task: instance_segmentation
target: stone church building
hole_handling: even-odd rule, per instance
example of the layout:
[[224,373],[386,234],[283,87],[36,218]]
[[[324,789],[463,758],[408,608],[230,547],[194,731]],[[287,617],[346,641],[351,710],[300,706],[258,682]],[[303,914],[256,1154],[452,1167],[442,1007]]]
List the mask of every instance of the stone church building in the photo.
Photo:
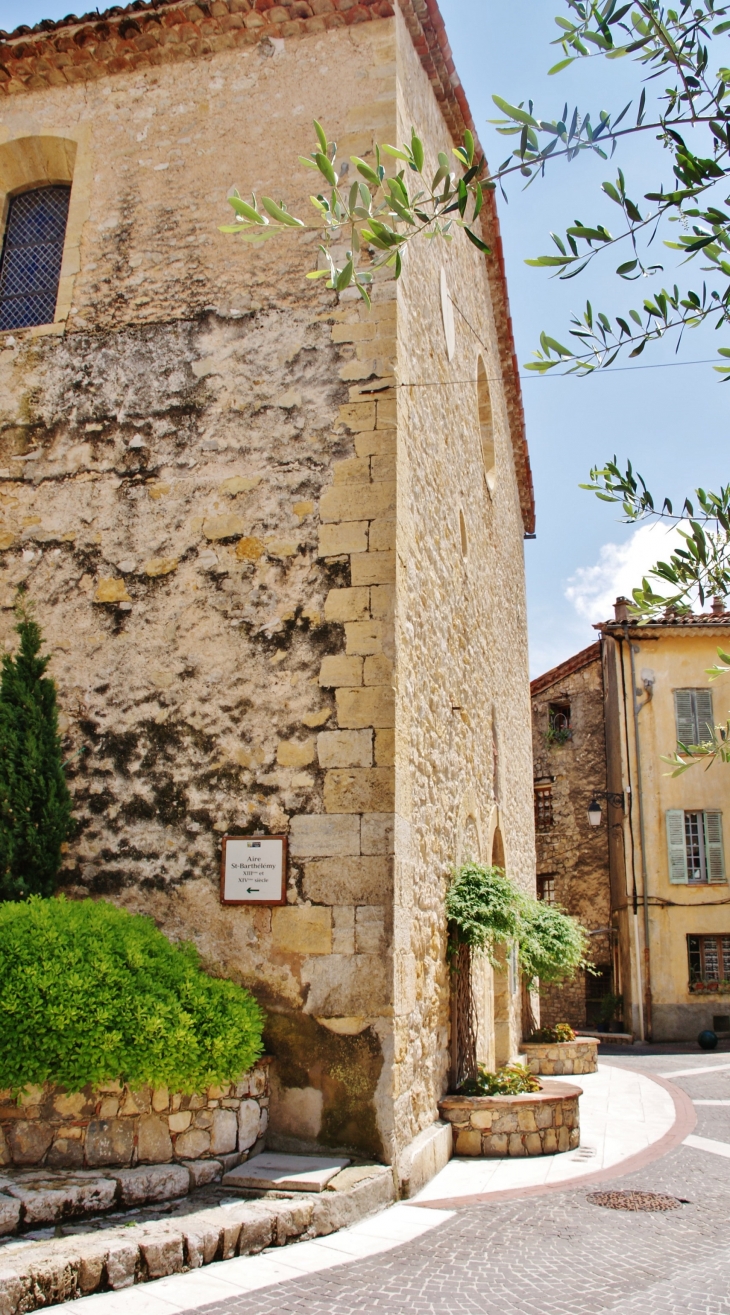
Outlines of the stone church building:
[[[483,217],[489,258],[465,241],[414,243],[399,282],[379,280],[372,308],[304,279],[316,257],[316,233],[284,235],[255,251],[220,233],[231,188],[283,197],[306,215],[311,177],[296,161],[312,149],[312,118],[321,119],[345,159],[420,131],[431,170],[472,121],[434,0],[215,0],[137,4],[0,35],[0,185],[4,236],[0,290],[0,643],[12,650],[16,587],[25,584],[53,657],[77,821],[61,881],[69,898],[98,897],[149,915],[171,938],[195,941],[209,970],[249,985],[268,1012],[267,1046],[276,1063],[270,1139],[280,1148],[339,1147],[397,1165],[403,1184],[418,1182],[444,1152],[435,1105],[448,1083],[450,1014],[444,900],[451,865],[465,857],[500,860],[523,889],[534,889],[530,719],[522,538],[534,530],[532,488],[496,212],[491,198]],[[253,907],[221,904],[219,878],[223,834],[287,836],[286,903]],[[482,966],[477,984],[481,1055],[491,1062],[509,1057],[519,1042],[519,982]]]

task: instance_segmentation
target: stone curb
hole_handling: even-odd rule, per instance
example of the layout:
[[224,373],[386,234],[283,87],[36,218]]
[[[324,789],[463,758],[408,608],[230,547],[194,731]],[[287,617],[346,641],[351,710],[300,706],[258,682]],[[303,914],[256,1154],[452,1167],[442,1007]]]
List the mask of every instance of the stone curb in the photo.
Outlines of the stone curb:
[[[332,1233],[392,1204],[396,1198],[392,1168],[374,1165],[362,1179],[339,1191],[336,1178],[325,1192],[270,1199],[226,1203],[185,1216],[26,1246],[0,1256],[0,1315],[18,1315],[102,1291],[120,1289],[223,1260]],[[345,1170],[351,1183],[353,1170]]]

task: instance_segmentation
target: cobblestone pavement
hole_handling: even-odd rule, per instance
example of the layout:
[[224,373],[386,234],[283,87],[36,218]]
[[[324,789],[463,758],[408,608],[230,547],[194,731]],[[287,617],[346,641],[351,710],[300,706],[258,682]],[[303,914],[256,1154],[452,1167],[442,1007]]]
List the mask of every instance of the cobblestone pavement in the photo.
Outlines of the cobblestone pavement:
[[[657,1213],[631,1213],[598,1207],[586,1200],[595,1184],[546,1195],[460,1208],[451,1219],[421,1239],[374,1257],[197,1309],[204,1315],[357,1315],[380,1311],[389,1315],[597,1315],[730,1315],[730,1166],[726,1158],[682,1145],[645,1169],[613,1180],[606,1186],[666,1192],[686,1202],[680,1209]],[[674,1054],[620,1055],[609,1061],[659,1074],[730,1062],[730,1055]],[[730,1067],[716,1072],[673,1078],[694,1100],[730,1100]],[[730,1107],[698,1105],[696,1135],[730,1143]]]

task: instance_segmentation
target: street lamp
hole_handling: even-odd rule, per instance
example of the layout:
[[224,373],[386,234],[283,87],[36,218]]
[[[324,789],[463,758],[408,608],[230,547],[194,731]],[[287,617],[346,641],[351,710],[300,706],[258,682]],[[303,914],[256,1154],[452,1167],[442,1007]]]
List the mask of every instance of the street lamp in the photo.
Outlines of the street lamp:
[[593,797],[588,807],[588,819],[589,823],[592,827],[596,827],[600,825],[602,815],[601,804]]
[[592,798],[588,806],[587,813],[589,824],[593,827],[597,827],[601,824],[602,812],[601,805],[598,798],[603,798],[610,804],[619,808],[624,808],[624,793],[605,791],[594,791]]

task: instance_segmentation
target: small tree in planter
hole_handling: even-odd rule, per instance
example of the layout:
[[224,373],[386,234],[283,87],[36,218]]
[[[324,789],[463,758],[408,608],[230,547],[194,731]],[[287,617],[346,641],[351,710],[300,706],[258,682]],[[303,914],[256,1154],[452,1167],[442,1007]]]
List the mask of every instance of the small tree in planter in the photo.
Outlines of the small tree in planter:
[[520,901],[519,957],[526,989],[528,1024],[531,1032],[535,1030],[536,1024],[530,1004],[530,990],[537,984],[559,984],[571,979],[580,968],[590,968],[587,958],[589,941],[586,931],[577,920],[564,913],[559,907],[522,895]]
[[45,673],[51,657],[39,655],[42,642],[41,628],[30,615],[21,594],[16,609],[16,630],[21,640],[17,654],[3,657],[0,681],[0,900],[20,900],[32,894],[50,895],[55,887],[61,859],[61,846],[70,833],[72,804],[63,769],[55,683]]
[[476,1046],[476,1013],[472,990],[471,967],[473,953],[485,953],[491,964],[497,968],[496,950],[498,946],[512,944],[518,937],[517,891],[502,869],[496,866],[486,867],[470,861],[453,871],[452,881],[446,896],[446,911],[449,922],[449,956],[452,974],[452,1084],[455,1088],[467,1080],[476,1080],[478,1073]]
[[528,990],[538,979],[544,982],[560,982],[571,978],[579,968],[590,968],[587,958],[588,934],[577,921],[555,906],[546,904],[522,893],[498,866],[489,867],[469,862],[454,870],[446,900],[446,911],[450,924],[449,953],[454,979],[452,1019],[454,1060],[452,1066],[452,1084],[456,1087],[465,1081],[476,1080],[479,1072],[476,1051],[476,1015],[471,986],[471,963],[473,953],[485,953],[494,967],[500,968],[495,951],[500,944],[516,944],[521,968]]

